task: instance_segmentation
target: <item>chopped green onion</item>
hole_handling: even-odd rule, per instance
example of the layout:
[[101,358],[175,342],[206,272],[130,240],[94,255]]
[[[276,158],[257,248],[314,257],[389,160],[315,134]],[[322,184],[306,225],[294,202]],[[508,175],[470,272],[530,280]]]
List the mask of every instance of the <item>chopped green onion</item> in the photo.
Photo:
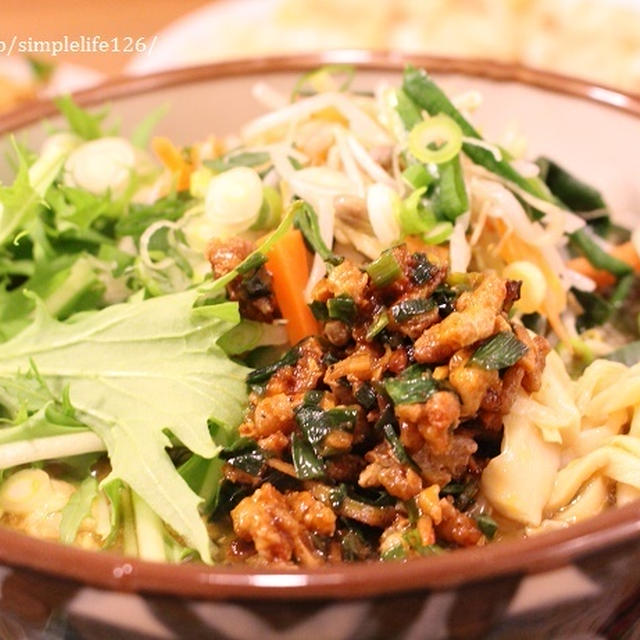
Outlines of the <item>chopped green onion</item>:
[[432,310],[437,306],[434,300],[430,298],[415,298],[401,301],[392,306],[390,310],[395,321],[401,323],[414,317],[428,312]]
[[[482,139],[479,133],[464,117],[445,94],[425,72],[408,66],[404,72],[403,85],[403,90],[408,100],[413,102],[416,109],[423,109],[433,116],[442,113],[446,114],[458,124],[464,136]],[[548,201],[551,197],[543,181],[537,178],[524,178],[506,159],[496,160],[492,152],[480,146],[463,143],[463,149],[466,155],[475,163],[512,182],[533,195]]]
[[409,457],[396,432],[392,423],[386,422],[382,428],[383,432],[393,451],[394,455],[401,464],[413,466],[413,462]]
[[420,111],[413,102],[402,89],[396,91],[397,104],[396,110],[402,121],[406,130],[409,131],[413,129],[416,125],[423,121]]
[[431,376],[431,372],[416,366],[407,369],[399,376],[395,378],[389,378],[384,381],[384,387],[387,393],[395,405],[404,404],[422,403],[427,401],[430,396],[438,390],[438,386]]
[[295,365],[300,357],[300,351],[295,347],[293,347],[280,359],[276,362],[259,369],[256,369],[248,374],[246,379],[247,385],[257,385],[268,381],[276,371],[278,371],[281,367]]
[[458,155],[462,147],[462,132],[458,124],[450,117],[443,112],[433,117],[419,123],[411,129],[408,139],[408,149],[414,157],[424,163],[442,164],[450,161]]
[[441,222],[436,225],[429,231],[421,236],[424,242],[430,245],[437,245],[441,244],[449,239],[453,231],[453,223],[446,221],[445,222]]
[[536,160],[536,164],[540,167],[540,174],[553,195],[572,211],[579,213],[586,213],[590,215],[582,216],[600,235],[605,235],[610,225],[610,219],[606,204],[599,191],[571,174],[552,160],[545,157],[541,157]]
[[240,263],[236,269],[237,273],[242,275],[258,269],[267,262],[267,256],[261,253],[252,253],[247,259]]
[[440,490],[440,496],[453,495],[453,496],[460,495],[464,491],[465,485],[461,483],[450,482]]
[[368,265],[365,270],[371,278],[374,285],[380,288],[388,286],[402,276],[402,270],[393,253],[389,251],[385,251],[375,260]]
[[291,437],[291,451],[292,459],[296,474],[299,479],[311,479],[322,478],[326,475],[324,466],[315,453],[310,443],[299,435],[295,433]]
[[220,458],[224,460],[230,465],[243,471],[252,476],[259,476],[264,468],[267,458],[266,454],[255,442],[251,442],[241,450],[236,447],[232,449],[223,450],[220,454]]
[[343,294],[327,300],[327,309],[329,318],[339,320],[350,326],[357,317],[357,307],[353,298],[345,294]]
[[439,270],[434,264],[432,264],[424,253],[415,253],[412,255],[413,263],[413,267],[410,278],[413,283],[419,285],[423,285],[433,278],[434,274]]
[[493,539],[498,529],[498,525],[489,515],[482,514],[476,517],[476,521],[479,528],[482,532],[489,540]]
[[583,309],[583,313],[579,315],[576,321],[576,329],[580,333],[590,328],[601,325],[608,321],[614,310],[614,306],[597,293],[584,291],[572,287],[571,291]]
[[298,200],[292,205],[295,209],[294,226],[301,231],[305,239],[317,254],[326,262],[334,266],[339,264],[343,261],[342,257],[335,254],[327,247],[321,235],[317,215],[311,206],[303,200]]
[[469,203],[461,165],[459,157],[454,158],[438,167],[440,176],[433,199],[433,206],[437,215],[451,221],[455,221],[458,216],[466,212],[469,207]]
[[568,235],[572,245],[576,247],[586,257],[590,264],[599,269],[605,270],[617,277],[624,276],[632,272],[632,268],[629,264],[609,254],[600,247],[587,233],[583,228]]
[[305,395],[303,401],[304,405],[317,407],[322,400],[324,396],[324,392],[320,390],[309,390]]
[[389,319],[385,310],[380,310],[376,315],[366,334],[366,340],[371,341],[376,336],[388,325]]
[[434,212],[430,209],[421,205],[421,198],[425,191],[424,187],[416,190],[407,198],[402,202],[399,213],[399,220],[402,230],[405,235],[417,235],[430,230],[437,222]]
[[528,347],[522,342],[510,331],[503,331],[498,333],[477,348],[469,360],[467,365],[474,365],[482,368],[486,370],[498,370],[511,366],[521,359],[528,350]]
[[377,395],[374,389],[370,383],[366,382],[359,386],[354,395],[359,404],[367,410],[372,409],[377,403]]
[[425,165],[419,163],[415,163],[407,167],[402,174],[403,179],[414,189],[420,189],[425,188],[432,184],[435,180],[435,178],[429,171]]
[[308,305],[315,319],[321,322],[326,322],[329,317],[326,303],[320,301],[314,300]]
[[323,444],[325,439],[331,431],[338,430],[352,432],[355,428],[358,412],[357,407],[338,407],[324,411],[318,406],[303,404],[295,410],[295,420],[301,432],[312,447],[317,456],[327,455]]
[[256,222],[250,228],[250,230],[269,230],[275,228],[279,222],[282,214],[282,200],[279,191],[269,186],[263,186],[263,201]]

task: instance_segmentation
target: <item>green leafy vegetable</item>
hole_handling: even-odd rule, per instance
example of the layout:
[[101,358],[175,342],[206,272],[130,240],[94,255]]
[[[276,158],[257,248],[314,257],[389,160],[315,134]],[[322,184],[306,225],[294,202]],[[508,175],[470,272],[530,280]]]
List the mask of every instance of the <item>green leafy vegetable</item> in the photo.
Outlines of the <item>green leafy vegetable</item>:
[[102,128],[102,123],[106,116],[107,112],[103,111],[94,115],[79,106],[70,95],[65,95],[53,99],[56,106],[62,114],[67,120],[70,130],[85,140],[91,140],[99,138],[106,135]]
[[384,387],[387,393],[395,405],[404,404],[422,403],[427,401],[430,396],[438,390],[437,382],[431,376],[431,372],[426,369],[422,369],[419,365],[415,365],[405,370],[402,374],[394,378],[389,378],[384,381]]
[[381,288],[388,286],[402,276],[402,271],[398,262],[394,255],[391,251],[385,251],[376,259],[366,266],[365,270],[371,278],[374,285]]
[[489,516],[485,514],[480,514],[482,515],[477,516],[476,521],[478,526],[484,535],[490,540],[494,538],[496,533],[498,529],[498,526],[494,519]]
[[528,347],[522,342],[510,331],[503,331],[498,333],[477,348],[469,360],[467,365],[474,365],[487,370],[497,370],[512,366],[528,351]]
[[[426,72],[409,66],[405,69],[403,81],[403,90],[409,99],[412,100],[417,109],[424,109],[432,116],[441,113],[446,114],[458,124],[464,136],[482,140],[478,131],[471,125]],[[541,179],[524,178],[506,159],[496,159],[492,152],[480,146],[464,142],[463,149],[466,155],[477,164],[486,168],[490,171],[505,178],[535,196],[548,200],[549,193]]]
[[469,210],[469,202],[463,175],[462,168],[459,157],[457,156],[452,159],[438,166],[439,174],[439,180],[432,200],[435,213],[441,218],[445,218],[451,221],[455,221],[457,217]]
[[301,200],[299,200],[294,203],[293,207],[295,211],[294,218],[294,226],[301,231],[305,239],[317,254],[327,263],[335,266],[339,264],[343,261],[342,257],[335,254],[327,247],[321,235],[317,216],[311,205]]
[[310,443],[304,438],[295,433],[291,437],[291,451],[293,464],[298,478],[303,479],[318,479],[325,477],[325,471],[323,463],[319,460]]
[[113,306],[70,324],[62,324],[53,320],[39,304],[33,324],[17,336],[0,346],[0,387],[11,385],[19,371],[28,369],[31,358],[35,362],[42,377],[54,394],[61,394],[68,385],[70,402],[75,409],[78,420],[90,427],[105,443],[112,467],[110,479],[120,478],[133,488],[165,522],[199,552],[204,561],[210,561],[208,535],[198,513],[199,500],[175,469],[165,450],[171,444],[163,430],[170,430],[183,445],[205,458],[212,458],[219,449],[211,440],[207,426],[209,417],[231,428],[240,422],[246,399],[244,381],[246,370],[228,359],[214,342],[233,325],[230,321],[219,319],[234,310],[237,322],[237,306],[231,303],[193,308],[200,291],[189,291],[152,299]]
[[356,304],[352,297],[344,294],[328,299],[327,304],[328,317],[343,322],[348,325],[353,324],[357,317],[358,311]]
[[136,126],[131,135],[131,143],[141,149],[147,149],[153,131],[158,124],[167,114],[169,110],[169,105],[165,104],[157,107],[152,111]]
[[583,215],[584,219],[601,235],[606,235],[610,225],[610,219],[606,204],[600,192],[592,186],[585,183],[570,173],[551,159],[545,157],[541,157],[536,160],[536,164],[540,167],[540,175],[553,195],[572,211]]
[[223,157],[210,160],[205,160],[202,164],[218,173],[223,172],[235,167],[260,167],[270,162],[270,155],[265,152],[231,152]]
[[621,277],[632,273],[632,267],[625,262],[616,258],[605,251],[593,240],[583,228],[569,234],[571,244],[581,252],[594,267],[605,270],[618,277]]
[[86,516],[90,515],[92,504],[98,493],[98,484],[95,478],[91,477],[86,478],[71,497],[61,513],[60,532],[60,540],[65,544],[72,544],[76,537],[79,527]]
[[431,311],[436,308],[436,302],[431,298],[415,298],[400,301],[391,307],[390,311],[395,321],[401,323],[417,316]]

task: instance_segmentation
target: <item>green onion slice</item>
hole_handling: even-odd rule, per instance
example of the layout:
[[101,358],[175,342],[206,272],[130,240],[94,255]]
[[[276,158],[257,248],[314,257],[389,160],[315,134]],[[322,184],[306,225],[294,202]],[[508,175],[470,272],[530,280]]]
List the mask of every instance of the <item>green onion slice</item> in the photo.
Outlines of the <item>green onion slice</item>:
[[445,114],[441,113],[417,124],[411,131],[408,138],[408,149],[414,157],[424,163],[442,164],[449,161],[458,155],[462,147],[462,142],[463,135],[459,125],[451,118]]
[[386,251],[375,260],[368,265],[365,270],[371,278],[375,286],[381,288],[389,285],[402,276],[402,271],[393,253]]
[[510,331],[502,331],[495,335],[479,347],[468,361],[468,365],[475,365],[486,370],[497,370],[512,366],[525,355],[529,348],[522,342]]

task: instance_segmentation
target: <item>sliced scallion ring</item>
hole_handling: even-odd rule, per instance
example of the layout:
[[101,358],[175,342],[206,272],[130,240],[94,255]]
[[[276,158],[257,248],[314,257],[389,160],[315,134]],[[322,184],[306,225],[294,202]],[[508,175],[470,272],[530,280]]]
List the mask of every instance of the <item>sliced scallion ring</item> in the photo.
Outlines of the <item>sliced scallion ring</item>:
[[412,155],[421,162],[440,164],[450,161],[459,153],[462,147],[463,135],[459,125],[450,117],[442,113],[417,124],[412,129],[408,138],[408,148]]

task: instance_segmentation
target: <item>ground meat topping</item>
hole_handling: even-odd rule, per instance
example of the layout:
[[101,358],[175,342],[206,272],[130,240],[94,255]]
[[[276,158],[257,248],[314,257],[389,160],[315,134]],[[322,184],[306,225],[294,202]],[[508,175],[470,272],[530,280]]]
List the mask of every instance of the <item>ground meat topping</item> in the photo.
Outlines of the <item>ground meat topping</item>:
[[[432,547],[458,547],[482,544],[486,541],[469,509],[473,506],[480,473],[491,457],[497,454],[503,418],[520,392],[538,390],[548,348],[546,341],[509,320],[507,312],[519,294],[519,285],[493,274],[447,274],[446,262],[399,245],[385,253],[387,264],[395,265],[392,279],[374,280],[371,272],[345,259],[314,286],[312,299],[322,332],[295,345],[279,364],[257,376],[240,434],[256,444],[244,455],[229,455],[223,471],[231,494],[244,491],[244,496],[230,513],[237,541],[236,552],[257,562],[313,565],[344,559],[424,555]],[[527,349],[516,362],[502,369],[488,367],[473,358],[478,350],[500,333],[512,333]],[[247,247],[212,249],[214,268],[227,268],[247,252]],[[235,472],[232,463],[245,465]]]

